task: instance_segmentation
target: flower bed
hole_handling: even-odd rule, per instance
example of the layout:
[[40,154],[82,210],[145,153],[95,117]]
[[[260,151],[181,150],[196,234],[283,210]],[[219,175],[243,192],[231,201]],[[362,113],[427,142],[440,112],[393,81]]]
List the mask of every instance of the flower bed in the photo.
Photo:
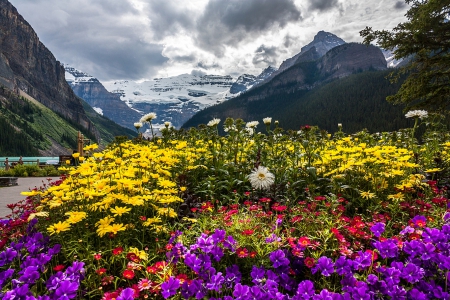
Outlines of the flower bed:
[[257,123],[229,119],[225,121],[226,137],[217,134],[218,118],[202,128],[179,132],[168,127],[162,129],[162,136],[148,141],[141,139],[115,143],[102,152],[96,152],[95,145],[86,147],[87,157],[77,157],[77,167],[63,167],[68,177],[43,189],[25,193],[27,201],[11,206],[14,213],[9,220],[1,220],[0,284],[3,299],[144,299],[149,298],[206,299],[448,299],[447,280],[450,267],[450,234],[447,183],[449,137],[430,126],[419,145],[414,137],[415,128],[392,133],[372,134],[362,132],[349,136],[340,131],[333,136],[308,125],[297,132],[285,132],[265,118],[266,134],[256,133]]

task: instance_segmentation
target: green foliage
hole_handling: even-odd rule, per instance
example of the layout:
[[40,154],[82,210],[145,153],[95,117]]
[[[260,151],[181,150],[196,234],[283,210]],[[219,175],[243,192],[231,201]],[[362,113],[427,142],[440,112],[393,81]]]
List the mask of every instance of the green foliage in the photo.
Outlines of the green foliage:
[[4,169],[0,169],[0,177],[38,177],[55,176],[59,176],[65,173],[52,166],[39,167],[37,164],[25,164],[23,165],[17,165],[9,169],[11,170],[5,171]]
[[450,27],[448,20],[450,9],[449,1],[423,0],[406,0],[405,2],[411,6],[406,15],[408,21],[399,24],[391,31],[384,30],[378,31],[368,27],[360,32],[366,44],[377,41],[381,47],[394,51],[396,59],[413,57],[412,62],[407,66],[393,73],[391,80],[395,82],[401,74],[407,74],[408,76],[397,93],[387,99],[395,104],[404,103],[408,104],[408,108],[423,108],[434,111],[448,110],[450,90],[449,80],[450,56],[450,41],[449,37]]

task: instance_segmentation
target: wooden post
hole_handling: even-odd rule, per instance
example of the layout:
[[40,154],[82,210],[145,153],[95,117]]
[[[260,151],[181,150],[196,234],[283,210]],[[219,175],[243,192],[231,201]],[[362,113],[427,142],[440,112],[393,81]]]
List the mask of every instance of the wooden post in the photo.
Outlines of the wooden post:
[[77,140],[78,142],[77,146],[78,145],[77,149],[80,154],[80,156],[83,156],[83,149],[84,145],[83,147],[84,138],[80,131],[78,131],[78,136]]

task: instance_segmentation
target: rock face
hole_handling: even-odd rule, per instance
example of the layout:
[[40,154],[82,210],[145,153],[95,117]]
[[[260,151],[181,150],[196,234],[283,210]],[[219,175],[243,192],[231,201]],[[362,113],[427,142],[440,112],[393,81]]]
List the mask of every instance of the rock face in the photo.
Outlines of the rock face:
[[99,113],[122,126],[134,130],[135,130],[133,123],[136,122],[143,116],[138,112],[130,108],[127,104],[120,99],[120,94],[109,93],[99,80],[87,74],[65,64],[66,77],[65,78],[77,96],[83,99]]
[[[332,49],[319,59],[314,61],[303,61],[298,57],[299,62],[277,75],[268,82],[259,87],[259,93],[248,98],[249,101],[260,100],[270,95],[282,92],[293,92],[299,90],[309,90],[322,83],[338,78],[344,77],[354,73],[360,72],[372,69],[377,70],[384,70],[388,68],[383,54],[379,48],[371,45],[370,46],[354,43],[349,43],[338,46]],[[314,56],[315,48],[310,48],[305,54]]]
[[40,42],[38,37],[33,29],[7,0],[0,0],[0,83],[19,94],[23,92],[29,95],[40,102],[47,107],[61,115],[72,122],[81,126],[92,133],[98,138],[100,137],[99,133],[86,115],[81,103],[65,80],[65,72],[63,66],[55,58],[51,52]]

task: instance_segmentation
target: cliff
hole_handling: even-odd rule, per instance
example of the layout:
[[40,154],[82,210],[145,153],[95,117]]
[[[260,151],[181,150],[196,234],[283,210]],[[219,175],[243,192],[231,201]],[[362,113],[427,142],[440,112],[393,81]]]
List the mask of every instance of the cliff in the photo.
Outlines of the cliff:
[[0,83],[18,94],[22,91],[71,122],[77,124],[94,135],[98,140],[100,137],[99,132],[88,118],[83,108],[81,101],[74,93],[65,80],[65,71],[60,62],[56,60],[52,53],[41,43],[36,33],[33,29],[7,0],[0,0]]

